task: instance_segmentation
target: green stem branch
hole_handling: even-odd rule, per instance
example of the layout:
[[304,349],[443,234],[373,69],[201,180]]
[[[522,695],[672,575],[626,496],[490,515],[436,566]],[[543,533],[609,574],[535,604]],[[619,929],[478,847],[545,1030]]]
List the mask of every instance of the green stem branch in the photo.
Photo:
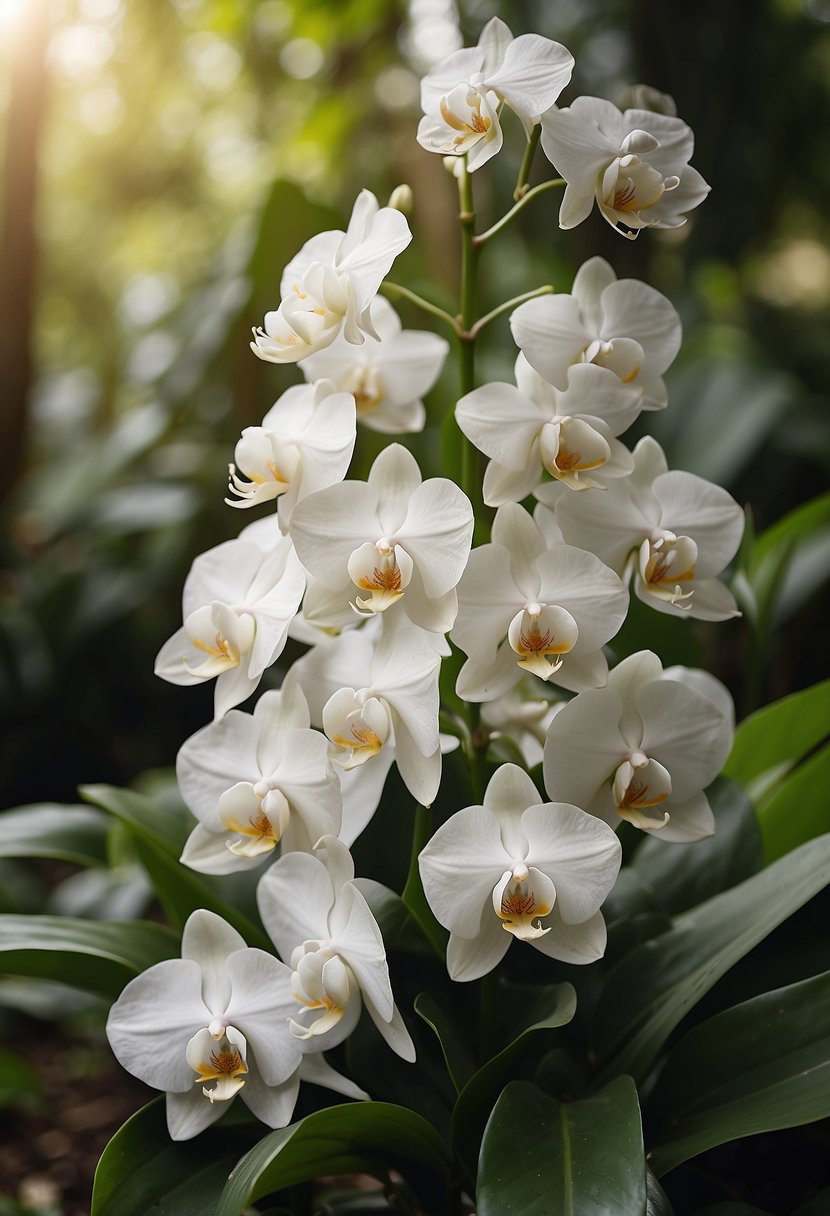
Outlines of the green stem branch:
[[394,300],[402,299],[411,303],[430,315],[435,316],[449,326],[457,336],[460,332],[461,327],[458,318],[452,316],[445,310],[434,304],[407,288],[388,280],[384,280],[381,284],[380,290],[390,298]]
[[542,183],[528,190],[503,217],[489,229],[473,238],[475,249],[479,248],[501,231],[535,198],[548,190],[566,185],[564,178],[557,178]]
[[553,285],[545,285],[533,290],[522,294],[507,301],[476,321],[469,332],[469,337],[473,339],[477,338],[483,328],[492,321],[505,313],[513,310],[526,301],[542,296],[554,293]]
[[517,202],[523,198],[528,191],[529,187],[528,183],[532,164],[541,134],[541,124],[536,124],[532,131],[527,144],[514,191],[513,197]]

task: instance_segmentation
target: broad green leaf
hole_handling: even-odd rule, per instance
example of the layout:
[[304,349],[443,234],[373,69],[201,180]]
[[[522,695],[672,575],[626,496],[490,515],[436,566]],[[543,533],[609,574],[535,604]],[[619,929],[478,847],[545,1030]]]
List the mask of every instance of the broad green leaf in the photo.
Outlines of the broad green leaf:
[[477,1196],[477,1216],[642,1216],[646,1213],[646,1173],[637,1092],[631,1077],[620,1076],[589,1098],[569,1103],[559,1102],[528,1082],[511,1082],[499,1097],[485,1129],[479,1161]]
[[714,1146],[744,1136],[812,1122],[830,1115],[830,972],[763,995],[722,1012],[691,1031],[671,1053],[651,1096],[648,1110],[656,1141],[650,1161],[659,1177],[686,1160]]
[[380,928],[387,951],[398,950],[413,953],[429,955],[433,954],[426,936],[399,895],[381,883],[367,878],[356,878],[355,884],[364,896]]
[[786,697],[753,713],[738,726],[732,751],[724,768],[724,775],[738,781],[752,795],[754,785],[767,774],[783,768],[784,772],[825,739],[830,731],[830,679]]
[[11,914],[0,916],[0,969],[9,974],[37,977],[70,983],[74,986],[112,998],[116,997],[128,981],[155,963],[179,955],[179,938],[165,927],[145,922],[121,922],[115,923],[43,916],[24,916]]
[[440,1045],[450,1078],[458,1094],[475,1073],[475,1063],[468,1044],[463,1033],[429,993],[421,993],[416,998],[414,1004],[415,1011],[434,1032]]
[[[91,1216],[168,1216],[212,1216],[219,1196],[235,1163],[259,1132],[261,1125],[251,1122],[234,1122],[226,1115],[219,1126],[210,1128],[194,1140],[173,1143],[167,1130],[163,1097],[142,1108],[123,1125],[106,1146],[98,1164],[93,1185]],[[237,1113],[232,1107],[230,1117]]]
[[797,849],[729,891],[720,894],[677,918],[671,931],[637,948],[612,970],[604,986],[593,1020],[593,1034],[596,1056],[605,1063],[600,1073],[604,1079],[625,1070],[637,1078],[644,1077],[669,1034],[684,1016],[727,970],[830,881],[830,833]]
[[273,945],[261,928],[217,895],[213,885],[172,857],[164,848],[138,835],[135,841],[136,852],[147,872],[157,896],[171,921],[180,929],[194,909],[204,908],[222,917],[242,934],[247,944],[273,953]]
[[429,808],[417,805],[415,815],[415,824],[413,829],[412,848],[409,871],[403,894],[403,900],[410,913],[438,954],[444,958],[448,933],[436,920],[426,898],[422,885],[418,863],[418,855],[430,838],[431,834]]
[[443,1142],[432,1126],[412,1111],[389,1103],[367,1102],[345,1104],[321,1110],[285,1128],[271,1133],[250,1150],[235,1168],[221,1196],[214,1216],[242,1216],[248,1206],[261,1197],[320,1175],[373,1170],[372,1162],[378,1159],[406,1176],[408,1167],[414,1166],[437,1175],[446,1182],[449,1177],[450,1162]]
[[0,858],[40,857],[61,860],[84,866],[94,866],[106,864],[108,819],[98,811],[85,807],[48,803],[26,805],[0,814]]
[[183,813],[178,815],[171,812],[170,808],[158,805],[149,798],[132,790],[100,784],[81,786],[79,792],[84,799],[112,814],[132,830],[133,834],[147,840],[178,858],[191,825]]
[[633,860],[634,872],[644,888],[652,893],[659,907],[671,914],[680,913],[733,886],[760,870],[763,859],[758,823],[753,808],[739,785],[720,779],[708,792],[716,823],[715,836],[692,844],[664,842],[657,836],[647,836],[638,849]]
[[822,750],[801,764],[763,799],[757,807],[765,857],[769,860],[774,860],[830,828],[830,802],[827,797],[830,786],[830,746],[825,746]]
[[[526,999],[523,1011],[531,1020],[504,1049],[485,1063],[481,1069],[471,1077],[460,1093],[452,1117],[453,1139],[462,1155],[469,1153],[475,1146],[497,1095],[510,1077],[517,1064],[536,1042],[536,1034],[569,1024],[575,1015],[577,1003],[575,990],[569,983],[563,983],[539,989],[524,989]],[[519,985],[513,987],[514,994],[522,991]]]
[[646,1210],[646,1216],[674,1216],[673,1208],[651,1169],[647,1167],[646,1174],[647,1197]]

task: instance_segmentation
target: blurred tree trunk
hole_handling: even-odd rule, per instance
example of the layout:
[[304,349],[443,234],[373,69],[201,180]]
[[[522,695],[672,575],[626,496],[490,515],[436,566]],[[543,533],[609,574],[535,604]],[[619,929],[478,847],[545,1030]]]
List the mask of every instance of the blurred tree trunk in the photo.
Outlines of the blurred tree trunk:
[[10,44],[10,98],[7,119],[6,156],[0,237],[0,391],[2,398],[0,413],[0,497],[7,497],[22,474],[27,440],[27,416],[33,369],[32,334],[37,254],[35,214],[38,173],[38,145],[46,91],[46,51],[48,39],[47,0],[29,0],[23,6],[15,28],[6,34]]

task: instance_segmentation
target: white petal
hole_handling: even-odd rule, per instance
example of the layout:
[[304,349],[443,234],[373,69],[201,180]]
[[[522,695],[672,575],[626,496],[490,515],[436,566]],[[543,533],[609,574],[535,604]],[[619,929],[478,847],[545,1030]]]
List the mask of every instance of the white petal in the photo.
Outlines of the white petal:
[[106,1031],[113,1053],[126,1070],[156,1089],[181,1093],[190,1090],[193,1082],[192,1070],[188,1067],[185,1056],[186,1045],[196,1031],[210,1022],[211,1014],[201,997],[202,978],[199,966],[191,960],[171,959],[155,965],[128,983],[110,1011]]
[[570,80],[574,59],[564,46],[535,34],[524,34],[517,37],[506,47],[502,64],[495,74],[487,74],[485,78],[488,86],[501,94],[509,106],[519,115],[528,119],[535,119],[555,104],[560,94]]
[[[193,1138],[219,1119],[225,1112],[224,1103],[212,1103],[201,1093],[201,1087],[194,1084],[187,1092],[168,1092],[166,1096],[166,1115],[168,1131],[172,1140],[179,1142],[188,1140]],[[193,1077],[192,1070],[188,1069],[189,1075]]]
[[196,962],[202,973],[202,995],[206,1006],[214,1014],[219,1015],[224,1012],[231,994],[226,965],[228,956],[233,952],[246,948],[246,943],[240,934],[219,915],[204,909],[198,909],[191,914],[184,926],[181,951],[183,959],[190,959]]
[[597,336],[609,340],[622,336],[636,340],[643,348],[646,358],[639,372],[639,379],[647,380],[661,376],[673,361],[680,347],[682,332],[680,318],[667,298],[648,285],[632,278],[611,283],[602,293],[603,322]]
[[257,886],[257,905],[264,925],[284,962],[288,960],[296,946],[307,940],[328,940],[328,914],[334,903],[334,897],[328,872],[320,860],[309,854],[291,853],[280,858],[264,875]]
[[621,847],[614,831],[599,819],[572,805],[561,803],[549,803],[528,808],[521,823],[530,843],[526,864],[541,870],[550,877],[556,888],[558,908],[564,922],[571,924],[586,920],[595,913],[614,885],[620,868]]
[[[509,623],[526,598],[515,584],[511,572],[511,554],[501,543],[480,546],[471,553],[467,567],[459,584],[459,613],[452,631],[453,640],[465,653],[482,658],[493,657],[498,646],[506,635]],[[525,555],[520,552],[517,556],[521,559]]]
[[221,721],[213,723],[192,735],[180,748],[176,762],[176,775],[182,797],[194,815],[217,832],[221,826],[217,810],[219,800],[224,792],[239,781],[256,783],[262,774],[257,759],[258,725],[251,715],[232,709]]
[[680,804],[673,801],[665,806],[670,812],[670,822],[658,833],[661,839],[669,843],[688,843],[704,839],[714,834],[717,826],[705,793],[700,793]]
[[477,448],[499,463],[515,471],[523,471],[529,460],[533,443],[546,419],[545,412],[533,401],[512,385],[505,383],[491,383],[474,390],[461,398],[456,405],[455,417],[460,429]]
[[521,826],[522,815],[528,806],[540,804],[541,798],[534,783],[527,773],[514,764],[504,764],[496,770],[489,782],[484,795],[484,805],[498,819],[502,842],[506,851],[514,860],[523,859],[527,855],[528,842]]
[[290,533],[301,561],[307,570],[333,591],[343,586],[349,556],[360,543],[378,539],[382,534],[377,512],[377,491],[369,485],[351,480],[322,490],[304,499],[295,509],[291,517]]
[[663,526],[678,534],[687,535],[694,539],[698,547],[696,578],[705,579],[719,574],[734,555],[743,536],[744,516],[740,507],[726,490],[692,474],[681,471],[671,471],[655,479],[653,490],[662,507]]
[[529,944],[548,956],[567,963],[582,965],[597,961],[604,955],[607,939],[606,927],[601,913],[597,912],[587,920],[576,924],[568,924],[564,922],[558,912],[555,906],[547,921],[552,925],[551,932],[541,937],[531,940]]
[[455,934],[468,938],[474,938],[479,930],[483,908],[489,903],[493,887],[503,872],[510,867],[511,859],[502,842],[498,820],[485,807],[468,807],[457,812],[438,829],[419,856],[419,867],[426,897],[438,921]]
[[492,907],[488,905],[483,911],[480,932],[473,938],[463,938],[451,932],[447,950],[447,968],[451,979],[462,982],[478,979],[493,970],[505,955],[512,940],[512,935],[504,931],[501,920],[493,913]]
[[640,689],[636,701],[644,726],[642,751],[668,769],[671,775],[673,801],[683,802],[709,785],[719,773],[731,749],[732,737],[717,706],[707,698],[701,698],[696,691],[673,680],[660,679]]
[[344,902],[348,900],[348,918],[332,942],[332,946],[351,970],[364,996],[364,1001],[368,997],[379,1017],[386,1021],[391,1019],[394,1005],[382,937],[376,921],[363,896],[350,882],[341,892]]
[[591,340],[592,335],[583,321],[579,303],[574,297],[566,295],[550,295],[527,301],[511,313],[510,326],[514,339],[530,365],[551,384],[562,390],[568,386],[568,368],[580,358],[583,350]]
[[545,744],[544,769],[545,788],[551,800],[586,807],[602,783],[606,781],[629,750],[618,727],[622,708],[617,693],[608,688],[584,691],[562,708],[550,724]]
[[298,1042],[290,1033],[288,1018],[295,1012],[296,1002],[291,993],[291,970],[287,965],[261,950],[249,948],[234,953],[227,958],[227,972],[233,994],[225,1015],[227,1022],[237,1028],[245,1037],[256,1058],[259,1074],[268,1086],[278,1085],[287,1080],[298,1066],[302,1054]]
[[417,564],[428,596],[435,597],[443,595],[457,585],[466,564],[471,545],[473,526],[473,512],[468,498],[454,483],[444,478],[432,478],[422,484],[411,497],[405,521],[398,534],[401,542]]
[[406,516],[410,500],[422,483],[421,473],[416,460],[406,448],[399,444],[391,444],[384,448],[373,464],[368,477],[368,483],[377,494],[377,514],[381,532],[391,536],[400,529]]
[[352,1081],[338,1073],[328,1064],[320,1051],[306,1051],[303,1055],[299,1073],[300,1079],[334,1091],[356,1100],[368,1100],[369,1095]]

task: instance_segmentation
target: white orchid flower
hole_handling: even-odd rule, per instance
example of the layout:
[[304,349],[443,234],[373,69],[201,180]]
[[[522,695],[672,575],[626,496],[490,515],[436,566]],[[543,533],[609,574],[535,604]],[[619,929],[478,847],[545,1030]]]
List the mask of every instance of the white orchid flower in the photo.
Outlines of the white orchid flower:
[[516,687],[493,701],[485,702],[481,709],[481,721],[494,741],[504,737],[515,743],[522,755],[525,765],[529,770],[542,762],[544,745],[549,725],[566,702],[562,700],[551,700],[536,696],[538,686],[533,676],[524,676]]
[[189,1140],[222,1116],[228,1103],[238,1092],[255,1116],[270,1127],[282,1127],[291,1120],[301,1075],[353,1097],[366,1097],[361,1090],[332,1070],[319,1055],[315,1060],[305,1052],[321,1050],[325,1043],[304,1045],[292,1035],[289,1021],[296,1004],[291,992],[291,969],[266,952],[248,947],[238,932],[216,914],[200,909],[190,916],[183,931],[182,957],[156,964],[128,983],[107,1017],[107,1035],[113,1052],[124,1068],[143,1082],[166,1093],[168,1129],[173,1140]]
[[616,881],[622,853],[613,831],[572,804],[543,802],[530,777],[515,764],[500,766],[489,782],[482,806],[471,806],[458,811],[438,829],[418,858],[425,895],[437,920],[451,931],[446,960],[451,979],[462,981],[478,979],[498,965],[514,938],[525,941],[546,955],[570,963],[588,964],[603,956],[607,934],[599,908]]
[[309,707],[292,671],[279,691],[267,691],[259,700],[252,715],[235,709],[189,738],[179,750],[176,765],[179,788],[184,801],[199,821],[186,842],[181,858],[182,863],[202,873],[224,874],[255,866],[277,851],[310,850],[321,835],[339,833],[342,809],[340,786],[328,756],[329,744],[324,735],[310,729]]
[[355,400],[350,392],[340,391],[327,379],[311,385],[295,385],[287,390],[264,417],[261,426],[245,428],[235,450],[235,463],[229,464],[229,492],[237,498],[225,498],[229,506],[245,508],[277,499],[279,526],[286,531],[294,505],[307,495],[344,479],[352,455],[356,432]]
[[440,654],[428,634],[412,626],[405,617],[394,623],[384,621],[382,632],[369,626],[324,639],[292,666],[292,676],[299,681],[308,699],[312,722],[323,727],[331,745],[333,762],[341,774],[343,798],[343,820],[340,837],[350,845],[370,820],[379,803],[386,776],[392,763],[397,763],[403,781],[417,802],[429,806],[437,795],[441,774],[441,742],[438,731]]
[[386,434],[417,432],[423,429],[426,416],[422,397],[432,388],[440,373],[449,350],[447,340],[427,331],[402,330],[399,317],[386,299],[378,295],[371,305],[371,319],[378,338],[368,337],[362,347],[349,343],[342,334],[326,349],[308,357],[301,367],[308,380],[327,378],[340,390],[353,394],[357,410],[357,421],[368,428]]
[[549,487],[540,488],[536,497],[555,506],[555,516],[565,541],[594,553],[627,581],[633,575],[636,595],[644,602],[662,612],[715,621],[739,615],[733,596],[717,577],[738,550],[745,520],[741,508],[726,490],[685,471],[669,471],[663,451],[654,439],[648,436],[639,442],[634,451],[635,470],[630,477],[608,483],[606,494],[549,496]]
[[680,348],[682,329],[678,314],[667,298],[645,283],[632,279],[617,280],[613,267],[597,256],[583,264],[574,280],[571,294],[553,294],[524,302],[510,316],[512,336],[533,368],[548,382],[563,391],[568,385],[568,370],[575,364],[592,364],[615,373],[621,382],[641,390],[643,410],[663,408],[668,400],[662,377]]
[[642,396],[636,388],[624,386],[615,376],[590,364],[569,367],[564,392],[545,381],[520,353],[515,366],[516,387],[505,383],[488,383],[463,396],[456,405],[456,419],[461,430],[476,447],[490,457],[483,481],[483,500],[491,507],[522,500],[542,482],[544,471],[574,491],[604,486],[605,478],[626,476],[634,467],[630,452],[614,437],[628,428],[640,413]]
[[679,667],[664,670],[657,655],[645,650],[625,659],[609,675],[607,687],[580,693],[557,714],[549,728],[544,754],[545,788],[551,798],[574,802],[616,828],[624,820],[669,842],[694,841],[712,834],[716,825],[704,790],[719,773],[731,749],[734,735],[734,710],[729,692],[711,674]]
[[216,677],[215,716],[220,719],[229,709],[246,699],[257,687],[265,669],[274,662],[284,647],[288,627],[296,612],[305,588],[306,577],[289,538],[280,536],[274,520],[262,520],[235,540],[221,544],[196,557],[183,589],[183,626],[162,647],[156,659],[155,674],[177,685],[195,684]]
[[632,239],[645,227],[676,228],[687,222],[685,213],[702,203],[710,188],[698,172],[688,164],[694,149],[693,131],[678,117],[646,110],[630,109],[623,112],[606,99],[579,96],[567,109],[552,108],[542,116],[542,149],[567,183],[559,215],[560,228],[572,229],[588,217],[595,200],[604,218],[622,235]]
[[314,853],[287,853],[267,872],[258,885],[257,900],[262,921],[282,957],[291,961],[291,981],[295,1004],[290,1031],[300,1042],[322,1041],[327,1048],[341,1042],[356,1025],[362,1003],[389,1046],[405,1060],[414,1061],[416,1052],[393,998],[381,933],[364,897],[354,884],[354,866],[348,847],[331,835],[323,837]]
[[456,51],[428,74],[421,83],[421,101],[425,115],[418,127],[417,140],[425,149],[447,155],[468,155],[467,168],[474,171],[497,153],[503,143],[498,111],[503,101],[518,115],[528,136],[540,115],[554,104],[570,79],[574,60],[564,46],[535,34],[525,34],[515,38],[505,23],[495,16],[483,29],[477,46]]
[[251,348],[259,358],[276,363],[297,362],[330,344],[342,331],[349,342],[362,344],[366,335],[377,337],[370,317],[370,307],[383,279],[397,256],[411,242],[411,233],[403,212],[391,207],[379,208],[375,195],[364,189],[357,197],[346,233],[338,230],[321,233],[309,240],[285,268],[280,285],[281,302],[278,309],[266,314],[263,328],[255,329]]
[[290,530],[299,558],[324,591],[322,597],[312,592],[314,612],[309,614],[309,602],[303,607],[307,620],[339,629],[352,611],[368,617],[397,605],[418,627],[438,633],[447,632],[455,618],[457,604],[455,588],[466,564],[472,538],[473,514],[468,498],[451,480],[436,477],[423,482],[417,462],[405,448],[394,443],[385,448],[373,463],[367,482],[347,481],[323,490],[303,500],[293,511]]
[[452,633],[453,640],[469,657],[459,675],[456,692],[467,701],[489,701],[506,693],[526,672],[573,690],[604,685],[608,667],[601,648],[618,631],[627,613],[628,597],[621,580],[596,556],[565,544],[549,544],[541,529],[519,504],[508,504],[498,509],[492,529],[493,543],[474,549],[459,587],[459,615]]

